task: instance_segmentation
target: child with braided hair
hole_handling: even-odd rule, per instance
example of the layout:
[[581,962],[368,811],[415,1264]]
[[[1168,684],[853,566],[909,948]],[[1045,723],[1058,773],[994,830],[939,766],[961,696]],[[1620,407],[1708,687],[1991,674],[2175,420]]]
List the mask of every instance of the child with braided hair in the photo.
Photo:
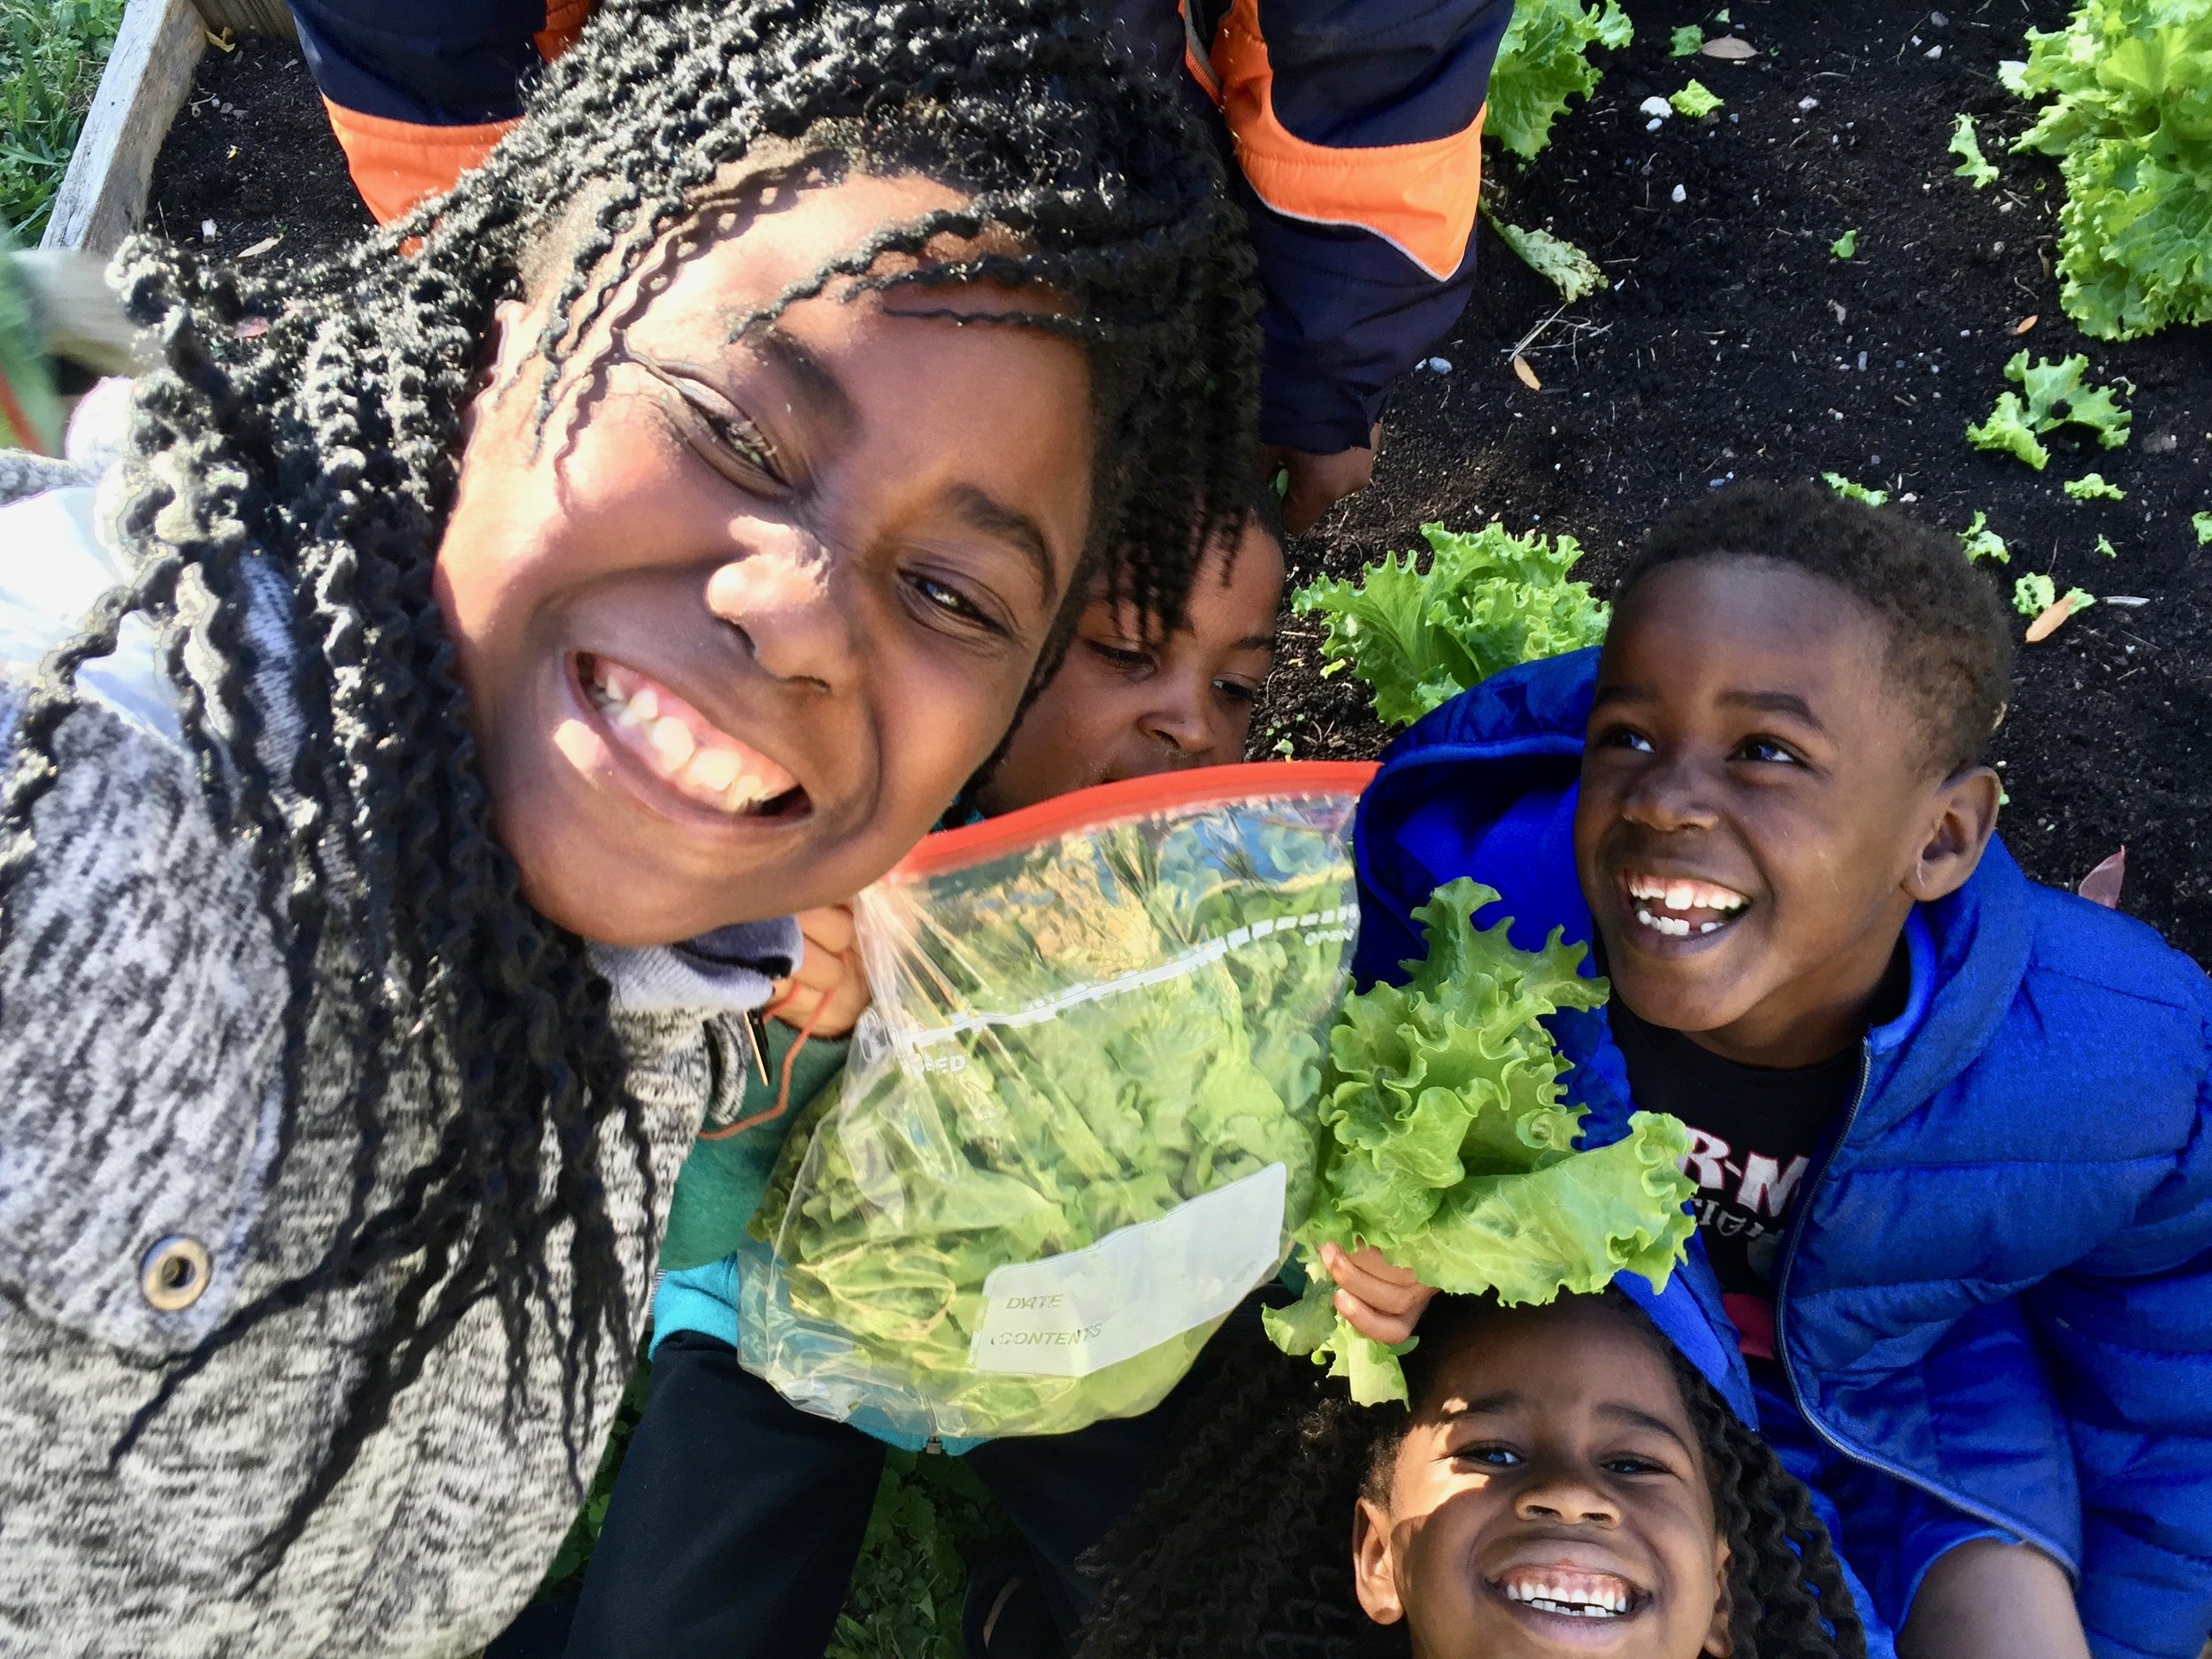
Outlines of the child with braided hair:
[[1055,665],[1096,578],[1162,630],[1180,618],[1195,558],[1249,488],[1257,348],[1247,254],[1210,142],[1065,0],[844,6],[799,0],[613,0],[539,87],[523,121],[459,188],[330,265],[253,280],[141,242],[119,264],[128,308],[159,334],[167,365],[139,383],[127,449],[99,491],[49,492],[0,512],[0,611],[13,618],[0,693],[0,1649],[45,1654],[450,1655],[477,1649],[527,1597],[564,1532],[627,1374],[675,1167],[705,1114],[748,1071],[746,1017],[798,954],[790,912],[852,893],[903,853],[943,811]]
[[1455,1297],[1431,1306],[1406,1365],[1411,1408],[1357,1406],[1313,1366],[1286,1360],[1256,1339],[1188,1414],[1193,1427],[1171,1474],[1096,1553],[1102,1594],[1077,1659],[1224,1659],[1294,1653],[1333,1659],[1531,1659],[1597,1652],[1628,1659],[1860,1659],[1870,1650],[1851,1588],[1809,1495],[1742,1418],[1743,1369],[1708,1333],[1695,1365],[1650,1316],[1672,1320],[1687,1299],[1631,1297],[1618,1289],[1530,1308]]

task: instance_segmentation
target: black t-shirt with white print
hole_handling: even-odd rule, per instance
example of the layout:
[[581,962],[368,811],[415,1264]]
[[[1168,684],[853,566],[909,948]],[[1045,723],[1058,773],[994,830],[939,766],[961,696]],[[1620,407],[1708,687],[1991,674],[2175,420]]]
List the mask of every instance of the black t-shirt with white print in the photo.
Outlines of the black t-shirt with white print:
[[1684,1167],[1699,1187],[1692,1203],[1700,1233],[1747,1356],[1772,1358],[1775,1258],[1786,1224],[1801,1195],[1821,1140],[1859,1085],[1862,1055],[1856,1044],[1815,1065],[1776,1070],[1740,1064],[1710,1053],[1680,1032],[1651,1025],[1616,997],[1607,1010],[1613,1034],[1623,1053],[1636,1107],[1676,1116],[1688,1127],[1691,1148]]

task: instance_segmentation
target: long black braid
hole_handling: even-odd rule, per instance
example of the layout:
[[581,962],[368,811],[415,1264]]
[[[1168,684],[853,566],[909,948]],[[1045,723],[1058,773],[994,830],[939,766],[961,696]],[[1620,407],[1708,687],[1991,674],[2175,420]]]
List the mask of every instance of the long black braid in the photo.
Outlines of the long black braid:
[[[115,1450],[121,1456],[183,1383],[264,1319],[333,1292],[379,1286],[389,1306],[327,1448],[265,1554],[278,1558],[459,1320],[488,1298],[505,1329],[511,1408],[535,1327],[558,1333],[572,1472],[578,1463],[574,1410],[606,1363],[626,1363],[638,1323],[602,1177],[602,1144],[619,1138],[650,1195],[646,1133],[587,948],[523,902],[515,864],[495,838],[454,654],[432,595],[433,563],[456,488],[460,418],[501,300],[548,297],[546,396],[617,291],[757,153],[777,146],[859,170],[919,169],[962,190],[966,204],[886,232],[792,294],[984,279],[1047,289],[1060,303],[1036,323],[1081,339],[1093,362],[1098,462],[1089,551],[1037,676],[1048,674],[1094,571],[1162,626],[1178,618],[1203,533],[1240,510],[1248,486],[1258,361],[1250,258],[1212,148],[1162,88],[1118,58],[1077,1],[608,0],[578,44],[546,73],[519,127],[454,191],[324,267],[253,279],[146,241],[130,244],[118,265],[130,314],[158,333],[167,364],[136,395],[120,525],[141,572],[57,652],[19,720],[0,800],[0,907],[35,861],[34,807],[54,782],[78,666],[109,651],[129,614],[155,625],[208,798],[251,849],[289,980],[282,1026],[283,1154],[296,1144],[303,1078],[340,1078],[357,1138],[342,1221],[313,1264],[242,1307],[167,1375]],[[390,1168],[389,1127],[426,1078],[437,1145],[409,1167]],[[278,651],[246,619],[274,614],[288,625]],[[981,250],[954,264],[941,254],[949,233]]]
[[[1386,1496],[1389,1465],[1413,1420],[1402,1406],[1358,1407],[1317,1368],[1252,1340],[1225,1358],[1220,1376],[1188,1409],[1185,1436],[1164,1462],[1170,1472],[1087,1561],[1102,1590],[1076,1659],[1402,1659],[1412,1652],[1407,1625],[1371,1623],[1355,1597],[1351,1555],[1352,1517],[1358,1498]],[[1650,1339],[1666,1351],[1695,1429],[1731,1560],[1733,1659],[1864,1659],[1864,1633],[1828,1535],[1801,1486],[1674,1348],[1654,1332]],[[1409,1358],[1409,1380],[1419,1396],[1418,1348]],[[1432,1305],[1424,1325],[1452,1311],[1447,1301]]]

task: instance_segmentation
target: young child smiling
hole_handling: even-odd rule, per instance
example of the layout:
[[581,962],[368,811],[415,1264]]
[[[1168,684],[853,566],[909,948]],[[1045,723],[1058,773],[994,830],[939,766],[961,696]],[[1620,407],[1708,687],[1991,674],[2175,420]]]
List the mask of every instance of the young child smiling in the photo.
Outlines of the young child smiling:
[[[1525,1308],[1450,1297],[1428,1312],[1421,1344],[1404,1357],[1411,1406],[1357,1407],[1315,1368],[1262,1349],[1225,1356],[1220,1378],[1188,1412],[1189,1427],[1164,1479],[1097,1553],[1102,1595],[1076,1659],[1256,1658],[1291,1652],[1341,1659],[1854,1659],[1870,1653],[1841,1567],[1804,1491],[1747,1425],[1740,1363],[1714,1338],[1685,1298],[1631,1297],[1625,1289]],[[1709,1378],[1672,1338],[1715,1363]]]
[[[1686,509],[1656,529],[1622,580],[1606,647],[1502,673],[1431,715],[1394,745],[1360,813],[1363,978],[1388,975],[1417,948],[1407,916],[1440,881],[1468,873],[1499,888],[1517,942],[1537,943],[1554,925],[1594,942],[1613,996],[1606,1011],[1555,1022],[1596,1141],[1613,1138],[1628,1105],[1676,1113],[1692,1128],[1699,1230],[1752,1363],[1763,1432],[1842,1513],[1838,1542],[1910,1655],[2196,1655],[2212,1615],[2212,1129],[2204,974],[2136,922],[2027,880],[1993,836],[2001,789],[1982,753],[2006,706],[2010,629],[1993,592],[1947,537],[1809,486],[1740,486]],[[1347,1309],[1386,1335],[1403,1336],[1425,1295],[1402,1272],[1338,1262]]]
[[852,894],[910,849],[994,751],[1103,577],[1161,628],[1179,616],[1203,529],[1234,521],[1252,475],[1253,406],[1258,346],[1247,249],[1210,143],[1071,0],[917,0],[880,9],[781,0],[610,0],[483,166],[366,247],[265,282],[149,242],[126,250],[120,286],[166,357],[134,390],[128,444],[102,489],[5,509],[0,603],[12,618],[0,686],[0,1651],[431,1659],[479,1650],[539,1582],[606,1435],[646,1313],[653,1250],[680,1156],[742,1077],[746,1021],[799,952],[790,912]]

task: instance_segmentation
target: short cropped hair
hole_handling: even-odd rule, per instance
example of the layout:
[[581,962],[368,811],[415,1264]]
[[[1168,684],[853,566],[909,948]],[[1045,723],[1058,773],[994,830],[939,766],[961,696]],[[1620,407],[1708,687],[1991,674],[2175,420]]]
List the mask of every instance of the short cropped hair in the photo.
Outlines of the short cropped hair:
[[1698,559],[1763,559],[1796,568],[1842,589],[1870,610],[1888,635],[1887,664],[1915,701],[1933,769],[1945,777],[1980,762],[2008,699],[2013,649],[2010,623],[1994,587],[1973,567],[1955,535],[1929,527],[1902,511],[1862,505],[1809,480],[1781,484],[1747,481],[1712,494],[1669,514],[1647,535],[1617,588],[1617,605],[1655,572],[1671,565]]

